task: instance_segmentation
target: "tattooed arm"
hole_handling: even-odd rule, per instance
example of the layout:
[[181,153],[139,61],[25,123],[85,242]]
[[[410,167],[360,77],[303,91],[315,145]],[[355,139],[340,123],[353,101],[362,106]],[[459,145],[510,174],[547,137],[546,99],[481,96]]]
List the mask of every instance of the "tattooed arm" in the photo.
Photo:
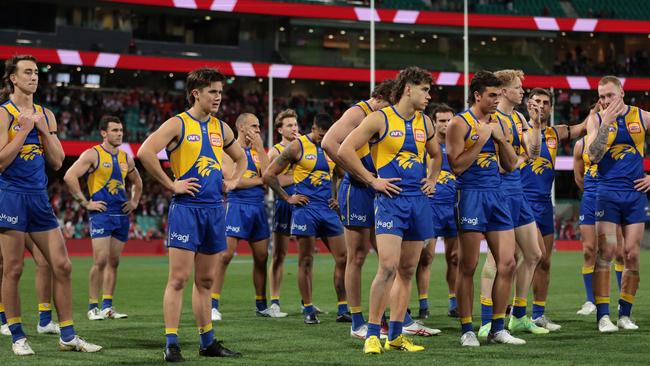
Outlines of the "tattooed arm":
[[299,140],[293,140],[283,151],[280,155],[271,162],[267,169],[263,174],[263,182],[269,186],[280,198],[291,204],[298,204],[302,205],[308,203],[309,200],[306,196],[298,194],[291,196],[284,190],[278,178],[282,171],[292,163],[298,162],[302,149]]

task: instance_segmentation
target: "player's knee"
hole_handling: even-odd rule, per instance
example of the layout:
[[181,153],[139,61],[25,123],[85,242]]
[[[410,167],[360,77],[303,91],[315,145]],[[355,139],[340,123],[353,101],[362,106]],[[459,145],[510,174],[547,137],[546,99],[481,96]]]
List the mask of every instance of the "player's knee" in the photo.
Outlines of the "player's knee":
[[542,254],[541,250],[538,249],[540,248],[536,248],[537,250],[530,251],[530,253],[525,253],[527,254],[523,255],[523,259],[525,263],[532,267],[535,267],[542,259]]
[[272,261],[277,264],[281,264],[283,263],[286,256],[286,252],[281,250],[274,250],[272,256]]
[[449,267],[450,266],[458,266],[458,255],[456,251],[453,251],[446,255],[446,261]]
[[109,266],[114,269],[117,269],[119,266],[120,261],[120,257],[118,256],[111,256],[108,260],[108,266]]
[[211,289],[214,282],[214,276],[210,276],[204,275],[202,276],[195,276],[195,284],[198,288],[210,290]]
[[603,245],[598,248],[598,257],[599,257],[605,260],[610,263],[614,259],[615,253],[615,247],[608,245]]
[[596,266],[601,267],[610,268],[612,260],[611,256],[608,258],[602,254],[604,253],[600,251],[599,250],[596,256]]
[[234,252],[229,252],[231,251],[227,250],[226,251],[220,254],[219,258],[221,263],[226,266],[229,265],[232,260],[234,256]]
[[591,247],[586,247],[586,245],[583,249],[583,258],[585,263],[594,263],[596,255],[596,251],[595,248]]
[[22,259],[21,261],[9,262],[4,262],[3,274],[3,278],[7,280],[14,281],[18,281],[22,274],[24,266]]
[[108,263],[108,258],[104,257],[99,258],[95,259],[94,264],[97,268],[98,270],[103,271],[107,265]]
[[417,266],[405,265],[400,265],[398,268],[398,272],[401,278],[406,279],[408,279],[407,280],[412,278],[416,271]]
[[626,249],[625,254],[625,261],[624,261],[626,268],[628,267],[632,268],[634,267],[638,267],[639,259],[639,251],[635,249],[627,251]]
[[458,264],[458,268],[459,274],[466,276],[473,276],[475,272],[476,268],[478,264],[478,259],[476,258],[459,258]]
[[59,278],[69,278],[71,274],[72,270],[72,264],[68,257],[59,261],[53,266],[52,270],[54,275]]
[[514,257],[510,257],[506,258],[502,258],[497,265],[497,270],[499,275],[511,276],[514,272],[516,267],[516,262]]
[[431,265],[433,261],[434,258],[432,253],[428,252],[430,251],[423,250],[420,257],[419,265],[422,266],[427,267]]
[[183,290],[188,280],[188,276],[184,275],[174,274],[175,275],[171,275],[168,281],[168,286],[177,291]]
[[388,282],[394,280],[395,275],[397,270],[397,264],[393,262],[389,262],[391,263],[380,263],[378,269],[377,276],[380,280],[384,282]]
[[311,255],[304,255],[299,258],[299,266],[306,269],[311,269],[313,266],[313,256]]
[[496,266],[488,261],[487,260],[483,267],[481,273],[481,278],[493,280],[495,278],[497,270]]

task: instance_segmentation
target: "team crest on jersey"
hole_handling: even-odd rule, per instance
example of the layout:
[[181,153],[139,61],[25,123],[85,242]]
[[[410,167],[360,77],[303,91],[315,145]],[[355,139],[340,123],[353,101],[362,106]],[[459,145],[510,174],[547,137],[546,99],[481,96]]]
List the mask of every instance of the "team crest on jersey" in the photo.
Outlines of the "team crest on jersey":
[[109,193],[113,195],[117,195],[121,190],[124,190],[124,186],[123,183],[118,180],[114,179],[111,179],[107,184],[107,189]]
[[209,157],[205,156],[201,156],[197,161],[195,165],[197,169],[199,174],[204,177],[209,176],[212,171],[220,169],[219,163],[215,160]]
[[197,142],[201,140],[201,139],[200,135],[194,134],[189,134],[186,139],[190,142]]
[[424,130],[420,129],[415,129],[414,132],[415,140],[418,142],[425,142],[426,140],[426,135]]
[[404,136],[404,135],[403,131],[399,130],[393,130],[389,132],[389,135],[396,138]]
[[32,160],[37,156],[39,156],[43,154],[42,148],[38,145],[32,144],[28,145],[24,145],[22,146],[19,154],[20,158],[26,161]]
[[210,141],[211,145],[218,147],[220,147],[223,145],[223,141],[221,135],[217,133],[210,133]]
[[547,144],[549,148],[556,148],[557,146],[557,142],[556,138],[548,138],[547,140]]
[[552,169],[552,165],[550,161],[547,159],[542,157],[538,157],[533,163],[531,168],[534,173],[538,175],[540,175],[545,172],[544,171]]
[[398,165],[402,168],[406,170],[412,168],[415,163],[422,163],[422,161],[418,155],[412,152],[408,151],[401,151],[398,155],[397,157]]
[[107,168],[111,168],[111,163],[107,162],[103,162],[103,167]]
[[641,131],[641,127],[639,123],[637,122],[633,122],[628,125],[629,132],[632,133],[640,133]]
[[128,170],[128,164],[124,162],[123,162],[119,164],[120,168],[120,170],[124,172]]
[[490,167],[491,163],[497,161],[495,153],[487,152],[483,152],[478,154],[476,162],[477,165],[482,168],[486,168]]
[[619,144],[612,146],[610,149],[611,156],[616,160],[620,160],[624,158],[627,154],[633,155],[636,153],[636,149],[632,146],[627,144]]
[[258,176],[256,171],[246,170],[243,175],[243,178],[254,178]]
[[450,180],[455,181],[456,179],[455,175],[449,172],[445,171],[441,171],[438,177],[437,182],[437,183],[442,184],[448,184]]
[[317,187],[322,185],[323,181],[329,181],[330,179],[329,175],[325,172],[319,171],[312,172],[310,176],[310,182],[313,186]]
[[316,160],[317,158],[318,157],[314,154],[306,154],[304,158],[306,159],[304,160]]

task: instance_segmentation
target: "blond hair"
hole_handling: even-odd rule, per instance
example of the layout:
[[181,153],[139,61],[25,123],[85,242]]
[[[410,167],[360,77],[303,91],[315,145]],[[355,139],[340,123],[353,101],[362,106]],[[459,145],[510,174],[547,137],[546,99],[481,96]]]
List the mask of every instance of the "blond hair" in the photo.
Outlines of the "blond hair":
[[501,70],[494,72],[495,76],[501,80],[503,87],[510,86],[517,78],[523,81],[524,77],[525,78],[523,70],[508,69],[504,69],[506,70]]
[[607,76],[602,77],[599,82],[600,87],[601,86],[611,83],[618,87],[620,89],[622,89],[622,84],[620,80],[615,76],[611,75],[607,75]]

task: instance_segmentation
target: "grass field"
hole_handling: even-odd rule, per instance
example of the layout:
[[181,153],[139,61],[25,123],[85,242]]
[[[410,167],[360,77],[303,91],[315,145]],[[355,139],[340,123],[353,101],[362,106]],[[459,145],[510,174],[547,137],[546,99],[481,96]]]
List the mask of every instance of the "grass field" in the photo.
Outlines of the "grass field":
[[[251,257],[235,258],[229,269],[223,294],[221,310],[225,320],[214,325],[217,337],[225,340],[227,346],[244,354],[244,359],[207,359],[198,357],[198,335],[191,312],[190,291],[186,291],[181,327],[179,333],[186,364],[203,364],[214,363],[248,365],[261,364],[359,365],[364,364],[393,365],[406,362],[420,362],[449,365],[461,364],[596,365],[612,364],[629,365],[650,365],[650,287],[642,280],[633,313],[641,330],[601,336],[596,330],[595,318],[575,315],[576,310],[585,301],[580,273],[581,253],[555,253],[547,314],[564,327],[559,332],[540,336],[524,335],[529,344],[522,346],[485,345],[475,349],[463,349],[458,345],[459,331],[458,320],[446,317],[447,290],[444,281],[444,261],[442,255],[435,258],[430,295],[431,318],[425,323],[444,331],[440,336],[415,339],[427,349],[417,355],[394,352],[372,357],[362,355],[362,342],[349,337],[349,324],[335,323],[336,301],[331,281],[333,264],[330,255],[318,255],[315,263],[314,302],[329,314],[321,316],[322,325],[311,326],[303,325],[296,282],[297,258],[289,257],[286,267],[281,308],[291,314],[287,319],[259,318],[254,315],[254,295],[251,280]],[[91,260],[87,258],[73,258],[75,326],[81,336],[106,348],[97,354],[61,353],[56,348],[56,336],[36,335],[37,302],[33,285],[34,267],[32,263],[27,264],[22,283],[23,317],[26,332],[37,355],[19,359],[10,352],[10,337],[0,337],[0,365],[129,365],[161,363],[164,343],[161,300],[167,272],[167,257],[124,257],[121,264],[115,301],[118,311],[129,313],[129,319],[93,322],[86,321],[87,292],[86,279]],[[364,305],[366,310],[368,288],[376,267],[376,257],[371,255],[364,270]],[[650,262],[650,252],[642,252],[641,263]],[[480,321],[479,306],[475,306],[475,327]],[[417,312],[417,297],[414,291],[411,307]]]

